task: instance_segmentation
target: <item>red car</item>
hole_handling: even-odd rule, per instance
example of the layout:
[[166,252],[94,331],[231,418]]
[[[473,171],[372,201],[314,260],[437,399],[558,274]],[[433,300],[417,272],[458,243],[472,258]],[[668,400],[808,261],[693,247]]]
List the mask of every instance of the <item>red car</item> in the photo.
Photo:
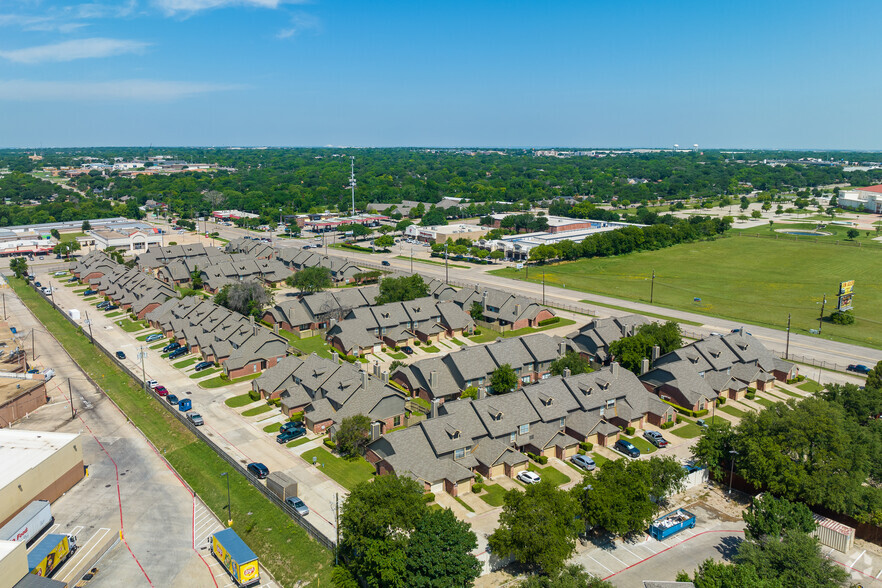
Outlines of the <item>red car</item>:
[[167,396],[169,392],[168,391],[164,386],[160,385],[157,386],[152,389],[160,396],[163,397]]

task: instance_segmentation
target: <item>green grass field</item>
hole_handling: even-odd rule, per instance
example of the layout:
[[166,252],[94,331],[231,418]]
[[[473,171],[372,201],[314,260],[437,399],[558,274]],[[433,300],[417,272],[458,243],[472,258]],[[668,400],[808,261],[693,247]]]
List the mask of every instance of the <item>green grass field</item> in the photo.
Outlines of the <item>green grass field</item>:
[[726,405],[717,406],[717,410],[719,410],[736,417],[742,418],[748,414],[746,412],[734,407]]
[[190,375],[190,379],[197,379],[204,378],[208,376],[216,374],[222,371],[223,368],[217,367],[215,368],[210,368],[197,372]]
[[767,408],[769,408],[775,404],[773,401],[757,396],[754,399],[755,402]]
[[565,474],[561,472],[552,466],[541,467],[531,462],[528,465],[528,470],[539,474],[542,480],[551,483],[556,486],[568,483],[571,479]]
[[359,483],[369,480],[374,476],[375,468],[363,458],[345,459],[332,454],[322,447],[318,447],[302,454],[303,459],[312,465],[312,458],[316,456],[319,469],[327,475],[349,490]]
[[[206,380],[202,381],[198,383],[199,387],[209,389],[217,388],[229,385],[252,380],[260,376],[260,373],[255,373],[232,380],[227,380],[223,379],[219,376]],[[220,368],[213,368],[216,370],[220,371]]]
[[[18,295],[77,362],[107,393],[203,500],[213,512],[221,516],[227,504],[227,481],[217,473],[230,470],[228,464],[195,436],[162,405],[149,396],[109,358],[88,343],[88,337],[81,333],[35,292],[20,281],[13,278],[8,281]],[[279,583],[286,586],[309,582],[331,586],[332,554],[309,538],[304,530],[270,502],[241,475],[233,472],[229,478],[232,507],[233,528],[257,555]]]
[[290,341],[291,345],[305,354],[310,354],[314,352],[321,357],[329,359],[333,357],[329,346],[320,335]]
[[[654,301],[656,305],[778,328],[786,328],[788,313],[792,313],[792,332],[804,334],[818,327],[821,299],[827,295],[826,314],[835,309],[839,282],[854,279],[856,324],[848,326],[823,323],[823,337],[882,348],[882,321],[872,310],[882,304],[882,284],[878,263],[882,249],[868,246],[859,247],[801,240],[753,238],[749,236],[733,236],[712,241],[679,245],[656,251],[641,252],[617,257],[588,259],[544,266],[546,283],[578,290],[649,303],[651,274],[655,269]],[[525,272],[505,267],[490,273],[521,280]],[[541,282],[539,272],[531,271],[530,282]]]
[[[802,383],[796,386],[799,389],[807,392],[814,393],[818,392],[824,389],[824,386],[813,380],[807,379]],[[778,388],[779,391],[784,392],[791,395],[796,396],[794,393]]]
[[183,369],[192,365],[195,364],[198,358],[194,357],[174,364],[172,365],[177,369]]
[[234,408],[242,407],[257,401],[253,400],[248,393],[247,393],[231,397],[225,400],[225,404],[229,407]]
[[[437,265],[443,266],[445,265],[444,261],[428,260],[415,257],[413,259],[413,263],[419,263]],[[448,262],[448,267],[459,269],[471,269],[472,266],[469,266]],[[399,255],[394,257],[397,259],[401,259],[407,261],[411,260],[410,256]]]
[[280,429],[282,424],[281,422],[277,422],[267,426],[263,428],[264,431],[268,433],[278,433]]
[[286,443],[286,447],[290,448],[298,446],[309,442],[310,440],[309,438],[305,436],[290,442]]
[[701,435],[702,429],[703,428],[694,423],[690,422],[686,424],[669,430],[670,433],[682,438],[689,439],[697,437]]
[[504,497],[507,491],[498,484],[489,484],[485,486],[486,493],[482,493],[479,497],[491,506],[496,507],[502,506],[504,501]]
[[242,415],[247,417],[256,416],[270,411],[274,408],[272,406],[264,404],[264,405],[249,409],[243,412]]

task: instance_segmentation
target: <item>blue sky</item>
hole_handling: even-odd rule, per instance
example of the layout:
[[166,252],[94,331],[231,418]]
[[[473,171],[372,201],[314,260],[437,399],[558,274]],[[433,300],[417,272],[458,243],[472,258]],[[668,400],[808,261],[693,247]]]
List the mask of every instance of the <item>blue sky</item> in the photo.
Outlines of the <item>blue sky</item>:
[[40,0],[0,0],[0,147],[124,145],[437,146],[665,146],[674,144],[716,147],[882,149],[878,23],[882,21],[882,2],[627,0],[527,1],[239,0],[118,0],[104,4]]

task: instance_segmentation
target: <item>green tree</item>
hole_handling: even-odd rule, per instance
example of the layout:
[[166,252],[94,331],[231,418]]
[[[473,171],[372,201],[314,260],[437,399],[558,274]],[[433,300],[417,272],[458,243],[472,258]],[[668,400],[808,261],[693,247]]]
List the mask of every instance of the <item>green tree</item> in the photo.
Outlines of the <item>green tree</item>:
[[341,422],[339,427],[334,437],[338,452],[345,457],[357,456],[370,440],[370,433],[371,421],[369,417],[360,414],[344,418]]
[[56,244],[53,248],[53,253],[64,256],[69,260],[70,256],[72,252],[80,250],[81,248],[79,243],[75,241],[67,241]]
[[743,518],[746,524],[745,535],[748,539],[759,540],[765,537],[779,538],[787,531],[793,530],[807,534],[811,533],[816,527],[812,512],[803,504],[789,501],[784,498],[777,498],[767,493],[754,499],[753,503],[743,512]]
[[736,434],[729,422],[718,419],[710,423],[705,432],[691,449],[691,453],[699,465],[705,466],[715,479],[719,479],[723,474],[731,458],[730,452],[733,448]]
[[503,394],[511,392],[517,387],[518,381],[518,376],[514,369],[507,363],[500,366],[493,371],[490,377],[490,383],[494,394]]
[[201,271],[198,267],[198,265],[196,265],[190,275],[193,290],[197,290],[202,288],[204,284],[203,280],[201,276]]
[[[720,562],[708,558],[699,567],[693,580],[696,588],[784,588],[778,578],[760,578],[755,568],[748,565],[737,565]],[[677,576],[677,581],[689,581],[689,576],[682,572]]]
[[605,463],[593,472],[585,475],[583,482],[572,489],[575,498],[581,505],[581,514],[588,524],[602,528],[615,535],[626,536],[645,531],[658,512],[658,506],[652,499],[653,482],[648,465],[641,461],[625,462],[625,460],[617,460]]
[[751,218],[755,219],[759,219],[762,218],[762,214],[761,213],[759,210],[753,210],[751,213]]
[[331,287],[333,282],[332,281],[330,270],[327,268],[318,266],[304,268],[286,278],[286,284],[297,289],[302,292],[311,293],[319,292]]
[[463,399],[477,399],[479,391],[477,387],[473,386],[469,386],[462,392],[460,398]]
[[351,224],[341,225],[337,227],[337,230],[344,233],[351,232],[353,236],[357,238],[367,236],[373,231],[368,227],[359,223],[353,223]]
[[867,375],[865,386],[868,389],[879,391],[882,390],[882,360],[875,365],[875,366]]
[[594,576],[585,571],[582,566],[575,564],[566,565],[557,575],[535,575],[531,576],[525,581],[519,584],[517,588],[615,588],[612,584]]
[[81,228],[82,232],[86,232],[90,230],[91,230],[91,225],[89,221],[85,219],[82,223]]
[[259,316],[262,310],[272,302],[272,293],[260,283],[255,281],[247,281],[224,285],[216,295],[213,302],[246,316]]
[[422,226],[433,226],[446,225],[448,224],[445,211],[439,208],[433,208],[425,213],[422,217],[420,224]]
[[428,296],[428,286],[419,274],[414,274],[410,276],[404,276],[396,278],[387,278],[380,281],[380,295],[376,298],[375,303],[377,305],[393,302],[407,301]]
[[[493,251],[489,253],[489,258],[495,260],[500,260],[504,258],[505,256],[504,252],[498,249]],[[882,229],[882,227],[879,228]]]
[[839,588],[848,577],[847,573],[833,562],[822,556],[817,540],[807,534],[792,530],[785,531],[780,540],[774,537],[767,537],[757,541],[746,541],[740,545],[733,559],[736,565],[753,568],[760,579],[776,579],[783,588]]
[[402,232],[409,226],[414,224],[413,220],[407,219],[403,219],[396,224],[395,229],[396,231],[400,231]]
[[390,235],[384,235],[374,240],[374,244],[378,247],[386,248],[390,247],[394,245],[394,238]]
[[58,230],[53,228],[54,229],[50,229],[50,235],[57,240],[61,241],[61,236]]
[[474,320],[484,320],[483,307],[483,303],[474,300],[470,308],[469,313]]
[[388,225],[383,225],[378,228],[378,230],[381,234],[385,235],[395,230],[394,226]]
[[579,353],[569,349],[564,356],[552,362],[550,369],[551,374],[555,376],[563,375],[564,369],[569,369],[571,375],[575,375],[594,371],[589,361],[583,358]]
[[26,259],[23,257],[13,257],[10,261],[10,270],[14,273],[17,278],[22,278],[27,275],[28,271],[28,265]]
[[343,503],[340,519],[341,542],[340,551],[346,566],[356,577],[361,577],[370,588],[408,588],[407,555],[408,537],[415,531],[417,523],[428,513],[428,508],[422,497],[422,487],[413,479],[393,475],[380,476],[374,480],[356,485]]
[[410,535],[405,552],[407,558],[406,573],[409,585],[415,588],[460,588],[464,586],[471,586],[481,573],[482,565],[471,552],[477,547],[477,539],[469,523],[457,519],[449,508],[427,512],[416,524],[414,531]]
[[634,335],[622,338],[610,344],[610,352],[622,366],[639,375],[641,368],[642,360],[651,356],[653,346],[658,345],[662,356],[682,346],[682,337],[679,324],[674,321],[667,321],[662,324],[655,322],[651,322],[640,326]]
[[558,489],[547,481],[528,486],[525,492],[510,490],[504,495],[504,503],[498,526],[488,541],[494,552],[502,556],[510,554],[521,564],[538,571],[556,575],[575,551],[575,539],[582,526],[574,516],[578,506],[569,493]]
[[851,228],[853,229],[848,229],[846,233],[849,240],[853,240],[859,237],[860,233],[858,229]]

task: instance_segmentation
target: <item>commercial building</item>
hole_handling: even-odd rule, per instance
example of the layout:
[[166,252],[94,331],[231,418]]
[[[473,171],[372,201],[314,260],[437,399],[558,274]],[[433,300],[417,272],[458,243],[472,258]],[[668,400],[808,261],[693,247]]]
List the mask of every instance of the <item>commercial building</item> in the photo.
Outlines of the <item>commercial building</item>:
[[255,218],[259,218],[258,214],[249,213],[237,210],[220,210],[212,212],[212,216],[217,219],[232,219]]
[[8,377],[7,372],[0,372],[0,428],[6,427],[22,418],[48,402],[44,376],[40,374],[17,374],[13,377]]
[[155,229],[134,229],[126,230],[121,228],[116,230],[91,230],[87,233],[97,250],[102,250],[112,247],[121,251],[136,254],[148,251],[151,246],[162,246],[164,236]]
[[866,211],[876,213],[882,213],[882,184],[852,190],[840,191],[838,198],[838,205],[843,208]]
[[1,429],[0,434],[0,464],[4,464],[0,472],[0,526],[4,525],[33,500],[46,500],[52,503],[84,477],[83,445],[84,441],[83,435],[53,432],[33,431],[21,429]]
[[[570,241],[579,242],[592,235],[615,230],[630,226],[642,227],[643,225],[622,222],[592,221],[585,220],[579,222],[589,226],[578,230],[571,230],[568,225],[563,225],[554,230],[506,236],[496,240],[480,241],[479,245],[490,250],[502,250],[505,254],[507,259],[518,260],[528,259],[530,251],[535,247],[542,245],[554,245],[563,241]],[[566,230],[560,230],[562,226]]]
[[369,227],[375,227],[380,225],[382,221],[386,221],[391,220],[390,217],[382,215],[365,213],[347,217],[325,218],[317,220],[311,220],[305,221],[303,227],[317,233],[335,231],[339,226],[353,224],[360,224]]
[[421,242],[429,243],[444,244],[449,238],[454,240],[462,238],[476,241],[484,237],[490,230],[476,225],[462,224],[452,224],[450,225],[428,226],[410,225],[404,230],[404,236],[415,239]]

